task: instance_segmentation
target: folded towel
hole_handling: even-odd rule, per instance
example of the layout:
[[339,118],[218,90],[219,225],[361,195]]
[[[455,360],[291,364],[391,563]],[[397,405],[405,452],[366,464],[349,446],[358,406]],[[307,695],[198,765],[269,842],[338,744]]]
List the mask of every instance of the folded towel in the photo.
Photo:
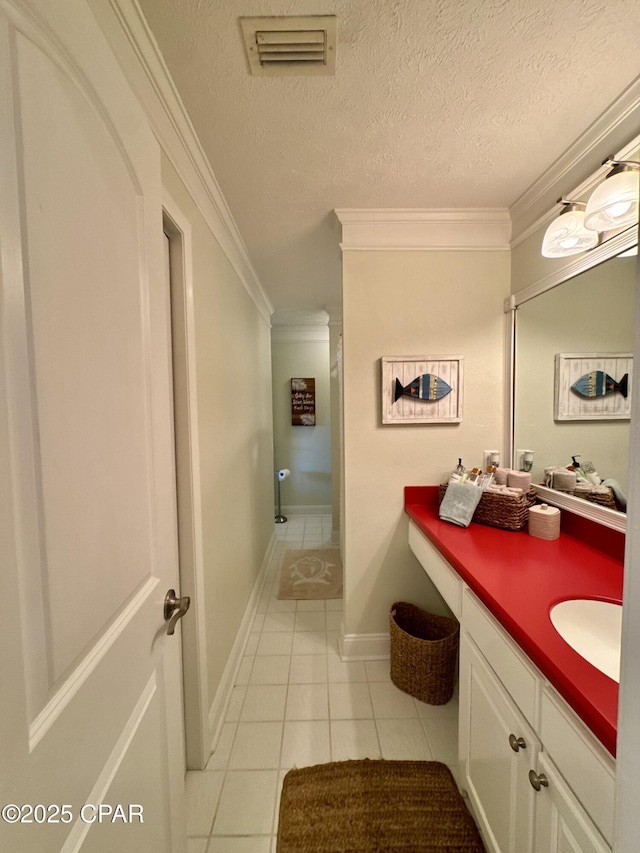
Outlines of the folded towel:
[[440,519],[463,527],[468,527],[483,491],[477,486],[453,482],[449,483],[440,507],[439,514]]
[[511,488],[519,488],[526,491],[531,487],[531,474],[527,472],[523,472],[511,470],[508,475],[508,486]]
[[520,496],[523,492],[522,488],[513,487],[509,487],[505,485],[492,485],[485,488],[484,491],[493,494],[500,494],[514,496]]
[[575,471],[570,471],[566,469],[557,469],[553,472],[552,487],[556,490],[568,492],[572,492],[575,490],[577,479]]

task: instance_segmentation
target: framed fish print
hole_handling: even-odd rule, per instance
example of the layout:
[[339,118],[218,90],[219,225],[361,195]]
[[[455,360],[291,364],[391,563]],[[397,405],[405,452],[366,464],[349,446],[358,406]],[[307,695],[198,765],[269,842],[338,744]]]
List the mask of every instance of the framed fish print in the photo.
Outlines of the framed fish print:
[[382,424],[428,424],[459,423],[462,419],[463,385],[463,357],[457,356],[421,356],[381,357],[382,377]]
[[630,418],[633,357],[631,353],[560,353],[555,355],[555,384],[554,417],[555,421],[580,420],[624,420]]

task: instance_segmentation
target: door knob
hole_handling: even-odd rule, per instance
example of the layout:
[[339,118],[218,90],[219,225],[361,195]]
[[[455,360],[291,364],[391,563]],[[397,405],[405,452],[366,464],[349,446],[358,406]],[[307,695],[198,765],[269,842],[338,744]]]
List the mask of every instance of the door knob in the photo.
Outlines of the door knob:
[[526,744],[525,739],[521,737],[517,737],[513,734],[509,734],[509,743],[513,751],[517,752],[521,749],[526,749]]
[[548,787],[549,783],[546,775],[542,773],[538,775],[532,768],[529,773],[529,781],[532,786],[536,791],[540,791],[542,787]]
[[190,596],[177,597],[174,589],[169,589],[165,598],[163,612],[165,621],[168,623],[166,633],[169,635],[173,635],[175,631],[175,627],[178,620],[183,617],[190,607]]

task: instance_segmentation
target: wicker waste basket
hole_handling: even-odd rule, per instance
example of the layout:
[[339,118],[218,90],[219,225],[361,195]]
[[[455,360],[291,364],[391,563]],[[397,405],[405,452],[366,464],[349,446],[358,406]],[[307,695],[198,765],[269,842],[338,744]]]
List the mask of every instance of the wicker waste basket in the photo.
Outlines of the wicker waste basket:
[[455,618],[431,614],[410,603],[397,602],[392,605],[390,612],[390,645],[391,657],[390,674],[392,682],[403,691],[428,704],[437,705],[446,704],[453,695],[459,640],[459,624]]

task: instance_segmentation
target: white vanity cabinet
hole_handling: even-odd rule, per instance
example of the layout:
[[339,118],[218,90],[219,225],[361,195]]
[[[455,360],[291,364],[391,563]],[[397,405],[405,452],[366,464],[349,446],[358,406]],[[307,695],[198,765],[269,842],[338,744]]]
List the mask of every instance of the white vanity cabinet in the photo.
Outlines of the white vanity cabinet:
[[459,702],[459,757],[462,789],[467,793],[489,853],[612,853],[615,761],[558,694],[521,649],[421,531],[411,521],[409,541],[412,550],[461,623]]
[[534,791],[528,780],[529,769],[535,765],[540,747],[538,739],[468,634],[463,634],[460,652],[460,689],[459,756],[465,786],[488,847],[494,851],[516,851],[520,853],[532,853]]
[[[468,588],[463,593],[459,697],[459,753],[462,779],[490,853],[611,853],[603,832],[611,839],[614,778],[613,762],[513,641]],[[557,748],[557,758],[549,745]]]
[[408,539],[410,548],[456,618],[461,619],[463,582],[460,577],[412,521],[410,521]]
[[535,853],[610,853],[611,849],[606,843],[576,799],[571,790],[546,753],[542,751],[538,757],[538,778],[546,782],[546,786],[541,787],[535,799],[534,848]]

